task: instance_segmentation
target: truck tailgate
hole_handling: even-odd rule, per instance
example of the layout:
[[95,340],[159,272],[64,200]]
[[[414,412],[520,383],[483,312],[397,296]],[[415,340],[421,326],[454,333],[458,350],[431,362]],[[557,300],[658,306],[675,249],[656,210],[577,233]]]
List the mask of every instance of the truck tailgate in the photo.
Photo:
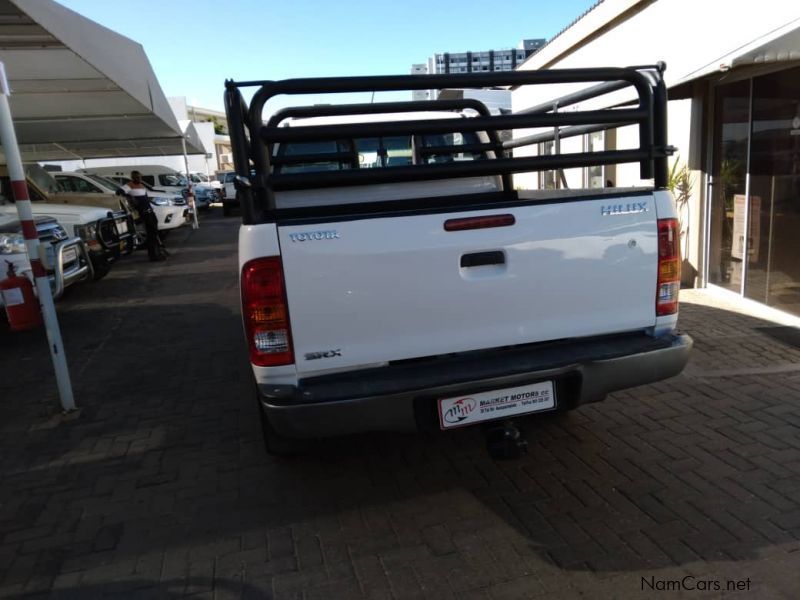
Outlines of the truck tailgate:
[[[479,210],[399,216],[372,216],[315,224],[278,223],[297,370],[301,377],[333,369],[351,368],[389,361],[575,337],[644,329],[654,325],[657,264],[657,217],[654,197],[652,193],[505,205]],[[444,229],[447,220],[513,214],[514,224],[454,231]],[[609,212],[609,205],[624,208]]]

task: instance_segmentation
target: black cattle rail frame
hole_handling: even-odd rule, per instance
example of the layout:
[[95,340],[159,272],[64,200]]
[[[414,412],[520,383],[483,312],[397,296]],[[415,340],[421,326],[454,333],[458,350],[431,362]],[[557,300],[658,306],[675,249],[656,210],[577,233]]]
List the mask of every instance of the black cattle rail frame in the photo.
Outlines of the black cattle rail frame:
[[[639,162],[641,179],[653,179],[656,190],[666,188],[668,179],[667,157],[674,151],[667,144],[667,91],[663,80],[664,62],[649,66],[500,72],[457,75],[419,75],[292,79],[275,81],[226,81],[225,103],[244,224],[262,222],[275,212],[274,191],[502,175],[506,190],[510,190],[510,175],[515,173]],[[486,131],[489,143],[416,147],[416,155],[493,152],[495,157],[483,160],[305,173],[273,173],[273,165],[297,162],[353,160],[355,151],[301,155],[290,159],[274,156],[272,149],[281,143],[447,133]],[[401,91],[428,89],[513,87],[566,83],[585,83],[594,85],[513,114],[492,116],[484,104],[472,99],[310,106],[282,109],[265,124],[261,116],[267,100],[279,95]],[[478,116],[465,119],[434,119],[280,127],[286,118],[427,111],[451,111],[473,109]],[[638,148],[575,153],[558,153],[560,139],[634,124],[639,126]],[[632,86],[639,99],[635,106],[562,112],[562,108]],[[509,157],[510,149],[555,140],[556,151],[554,155]],[[497,131],[550,127],[553,130],[501,142]],[[258,87],[249,106],[244,100],[240,88]]]

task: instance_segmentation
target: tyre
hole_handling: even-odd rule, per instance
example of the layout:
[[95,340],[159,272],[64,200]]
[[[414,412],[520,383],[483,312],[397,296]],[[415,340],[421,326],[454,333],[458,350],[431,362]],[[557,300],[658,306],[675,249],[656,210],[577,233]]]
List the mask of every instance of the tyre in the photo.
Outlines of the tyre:
[[91,260],[94,274],[93,278],[94,282],[103,278],[110,272],[111,268],[111,264],[107,262],[104,258],[96,258],[92,255]]
[[232,208],[229,203],[223,203],[223,216],[230,216],[232,213]]

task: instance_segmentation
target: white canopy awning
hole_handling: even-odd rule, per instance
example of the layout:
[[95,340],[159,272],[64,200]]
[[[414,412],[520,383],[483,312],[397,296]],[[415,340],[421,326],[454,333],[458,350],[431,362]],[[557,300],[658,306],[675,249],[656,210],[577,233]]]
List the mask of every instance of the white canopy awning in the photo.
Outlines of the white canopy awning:
[[677,87],[704,77],[736,68],[751,66],[764,66],[777,63],[800,61],[800,17],[782,26],[756,38],[730,52],[684,76],[680,80],[671,83],[670,87]]
[[[139,156],[174,155],[183,153],[181,131],[141,45],[82,16],[50,0],[0,0],[0,60],[4,63],[11,90],[10,103],[23,160],[58,160]],[[196,134],[187,139],[187,150],[190,154],[205,153]]]

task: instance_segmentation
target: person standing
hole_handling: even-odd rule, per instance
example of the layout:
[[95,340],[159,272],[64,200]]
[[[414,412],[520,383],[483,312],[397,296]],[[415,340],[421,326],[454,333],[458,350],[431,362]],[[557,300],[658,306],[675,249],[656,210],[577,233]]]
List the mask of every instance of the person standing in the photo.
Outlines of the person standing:
[[148,256],[150,261],[162,261],[166,259],[166,251],[160,238],[158,233],[157,218],[150,204],[149,198],[147,194],[147,189],[141,179],[141,173],[135,170],[131,172],[131,180],[120,189],[130,198],[131,202],[144,223],[146,232]]

